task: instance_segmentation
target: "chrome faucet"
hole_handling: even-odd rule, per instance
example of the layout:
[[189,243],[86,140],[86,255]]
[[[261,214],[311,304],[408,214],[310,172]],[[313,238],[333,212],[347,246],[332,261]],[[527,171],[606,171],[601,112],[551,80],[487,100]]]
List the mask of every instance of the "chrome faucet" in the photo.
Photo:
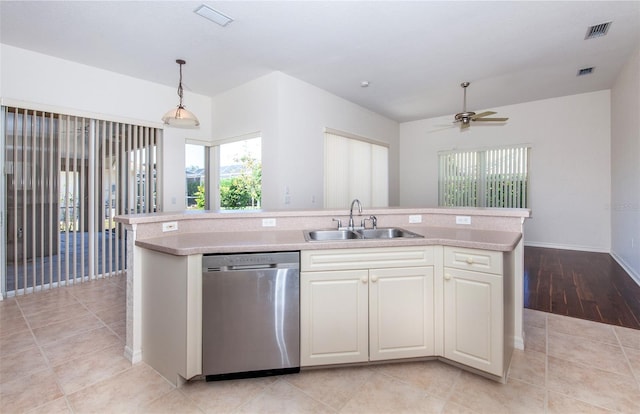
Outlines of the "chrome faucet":
[[354,230],[353,211],[354,206],[357,202],[358,208],[358,212],[361,216],[362,212],[362,206],[359,200],[358,199],[354,199],[351,204],[350,208],[349,225],[349,229]]

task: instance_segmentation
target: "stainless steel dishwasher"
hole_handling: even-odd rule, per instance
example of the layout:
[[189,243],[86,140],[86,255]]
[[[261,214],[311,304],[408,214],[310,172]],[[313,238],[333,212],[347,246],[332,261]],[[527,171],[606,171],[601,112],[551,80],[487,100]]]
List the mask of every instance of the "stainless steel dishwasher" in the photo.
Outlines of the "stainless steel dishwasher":
[[223,379],[255,377],[300,372],[299,271],[299,252],[265,253],[220,255],[203,255],[203,373],[208,381]]

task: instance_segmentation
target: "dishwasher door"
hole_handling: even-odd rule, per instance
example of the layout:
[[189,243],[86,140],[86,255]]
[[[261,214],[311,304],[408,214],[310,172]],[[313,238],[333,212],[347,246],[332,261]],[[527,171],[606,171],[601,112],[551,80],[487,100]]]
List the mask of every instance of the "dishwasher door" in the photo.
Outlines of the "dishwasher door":
[[300,364],[299,277],[299,252],[282,252],[233,255],[203,256],[203,373],[209,380],[250,377],[298,372]]

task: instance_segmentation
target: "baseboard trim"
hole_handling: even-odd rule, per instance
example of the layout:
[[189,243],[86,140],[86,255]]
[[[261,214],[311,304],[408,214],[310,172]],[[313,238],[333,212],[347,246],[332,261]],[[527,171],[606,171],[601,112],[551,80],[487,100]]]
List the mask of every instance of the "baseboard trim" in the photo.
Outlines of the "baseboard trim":
[[613,252],[609,253],[613,258],[627,273],[634,280],[639,287],[640,285],[640,274],[639,274],[632,269],[622,258]]
[[610,253],[609,249],[590,246],[569,245],[541,242],[529,241],[525,241],[524,245],[527,247],[537,247],[558,249],[565,250],[585,251],[589,252],[604,253]]
[[124,357],[128,360],[133,364],[134,364],[138,363],[142,361],[142,351],[134,352],[130,347],[126,346],[125,345],[124,352]]

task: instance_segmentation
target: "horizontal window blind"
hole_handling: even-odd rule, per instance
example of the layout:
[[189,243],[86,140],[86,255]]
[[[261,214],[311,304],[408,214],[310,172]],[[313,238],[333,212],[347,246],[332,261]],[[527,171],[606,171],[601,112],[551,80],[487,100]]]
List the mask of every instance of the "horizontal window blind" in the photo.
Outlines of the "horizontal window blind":
[[530,148],[526,146],[479,150],[443,152],[439,154],[439,206],[493,207],[508,208],[527,208],[529,204],[529,164]]

